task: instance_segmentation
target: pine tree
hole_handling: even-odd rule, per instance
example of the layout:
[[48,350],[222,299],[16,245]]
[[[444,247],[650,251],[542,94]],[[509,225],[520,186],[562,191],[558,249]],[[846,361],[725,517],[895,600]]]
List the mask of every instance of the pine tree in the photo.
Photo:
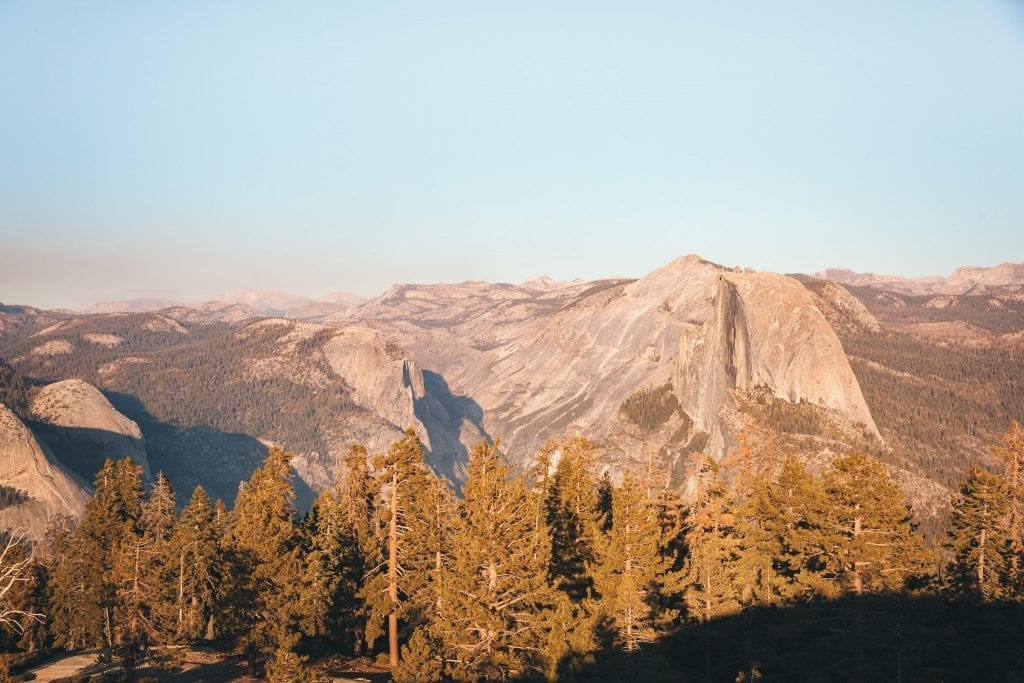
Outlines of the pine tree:
[[1024,597],[1024,427],[1014,420],[995,446],[991,448],[991,453],[1001,470],[1001,485],[1008,501],[1005,524],[1010,543],[1009,566],[1009,577],[1011,589],[1016,596]]
[[434,627],[442,646],[448,671],[458,679],[481,680],[504,680],[517,677],[526,678],[550,671],[564,651],[551,637],[556,607],[565,599],[547,582],[546,569],[550,556],[551,540],[545,524],[537,519],[535,495],[520,477],[511,478],[509,469],[501,460],[497,446],[481,442],[471,450],[459,519],[452,542],[452,567]]
[[42,602],[38,584],[32,585],[40,579],[37,567],[25,537],[9,531],[0,532],[0,625],[3,629],[23,636],[31,633],[32,625],[43,623]]
[[197,486],[175,525],[171,539],[173,580],[176,633],[179,640],[193,642],[203,638],[212,639],[216,632],[216,621],[224,569],[224,558],[219,542],[221,534],[216,521],[216,510],[211,506],[205,490],[201,486]]
[[347,520],[343,506],[334,490],[326,490],[315,500],[304,521],[302,527],[305,543],[305,565],[302,595],[302,628],[305,635],[326,638],[336,635],[338,630],[335,618],[348,596],[341,594],[343,567],[343,546],[347,525]]
[[406,620],[413,627],[415,610],[422,587],[429,579],[427,567],[433,567],[435,557],[430,540],[424,537],[432,526],[422,516],[428,513],[421,504],[424,492],[428,490],[433,476],[423,459],[422,446],[414,430],[407,429],[402,439],[391,444],[387,452],[375,458],[374,463],[380,496],[378,523],[371,545],[369,578],[360,592],[368,613],[366,639],[369,646],[382,634],[385,620],[390,662],[393,667],[399,663],[400,620]]
[[359,594],[368,570],[368,556],[372,554],[374,543],[374,521],[376,486],[369,473],[367,451],[363,446],[356,444],[350,447],[344,460],[345,472],[340,484],[339,497],[345,512],[347,522],[341,542],[339,565],[341,570],[338,591],[348,597],[346,601],[336,604],[334,618],[349,649],[358,656],[361,652],[364,643],[368,610]]
[[627,473],[620,487],[614,490],[612,516],[614,521],[607,535],[600,537],[600,554],[594,574],[596,591],[599,597],[596,609],[603,626],[613,633],[615,642],[626,651],[635,652],[641,644],[653,640],[675,616],[675,612],[664,608],[656,596],[674,588],[677,581],[672,572],[670,560],[661,555],[662,531],[656,506],[645,494],[644,489],[634,477]]
[[113,552],[112,578],[115,592],[114,648],[127,672],[131,672],[144,661],[149,646],[157,640],[159,631],[153,619],[152,598],[160,586],[148,580],[159,576],[150,570],[154,554],[152,542],[139,535],[125,535]]
[[865,454],[852,454],[835,459],[825,479],[833,526],[836,532],[831,545],[827,550],[829,569],[838,580],[856,595],[872,592],[901,590],[909,578],[923,575],[933,559],[924,548],[922,538],[913,532],[909,510],[903,502],[901,490],[892,483],[883,464]]
[[227,531],[233,585],[228,616],[232,618],[232,629],[237,643],[246,654],[251,671],[255,669],[257,657],[271,657],[283,643],[290,643],[299,629],[302,562],[299,532],[295,524],[294,491],[291,485],[291,455],[276,447],[272,447],[261,467],[256,470],[239,492]]
[[1010,505],[1001,487],[1000,478],[981,469],[975,469],[964,482],[959,495],[953,499],[952,526],[948,547],[953,556],[947,569],[949,589],[954,596],[978,602],[990,602],[1006,597],[1008,587],[1007,560],[1010,551],[1009,538],[1003,523]]
[[178,519],[175,493],[168,479],[162,472],[158,472],[151,490],[142,507],[140,522],[141,539],[143,549],[140,554],[142,576],[140,582],[149,586],[145,607],[146,615],[154,639],[165,644],[173,642],[178,634],[176,582],[179,561],[172,542],[172,538]]
[[739,610],[740,605],[735,586],[737,543],[733,527],[735,520],[727,487],[719,478],[719,466],[712,458],[701,455],[694,477],[693,499],[686,515],[685,528],[686,557],[683,569],[683,582],[686,587],[684,596],[690,614],[705,622],[719,616],[734,613]]
[[552,542],[551,580],[574,602],[579,603],[587,596],[594,582],[588,568],[596,559],[596,541],[601,525],[595,466],[596,446],[585,437],[575,436],[564,439],[559,446],[560,455],[548,492],[548,524],[551,530]]
[[138,534],[143,498],[141,468],[126,458],[115,462],[108,459],[96,477],[94,495],[87,504],[82,518],[72,533],[59,529],[50,535],[55,553],[51,599],[53,617],[51,631],[57,646],[72,648],[104,645],[111,649],[115,643],[115,607],[117,603],[117,582],[114,573],[114,561],[124,542]]
[[819,481],[810,475],[795,457],[789,456],[783,463],[777,483],[755,479],[753,494],[738,510],[736,531],[739,537],[738,579],[743,603],[769,604],[814,596],[833,597],[838,595],[837,586],[821,574],[825,568],[821,561],[824,549],[834,544],[829,505],[824,488]]

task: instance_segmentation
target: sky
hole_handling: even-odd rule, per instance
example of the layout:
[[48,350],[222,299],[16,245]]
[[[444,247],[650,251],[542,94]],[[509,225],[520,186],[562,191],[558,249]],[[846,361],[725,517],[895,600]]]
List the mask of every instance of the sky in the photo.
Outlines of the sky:
[[168,2],[0,0],[0,302],[78,308],[100,301],[156,296],[193,300],[241,288],[276,289],[317,297],[339,290],[372,296],[396,282],[520,281],[543,273],[561,279],[642,275],[684,254],[697,253],[716,262],[782,272],[811,272],[832,266],[915,276],[1024,259],[1024,4],[1019,0],[809,2],[322,2]]

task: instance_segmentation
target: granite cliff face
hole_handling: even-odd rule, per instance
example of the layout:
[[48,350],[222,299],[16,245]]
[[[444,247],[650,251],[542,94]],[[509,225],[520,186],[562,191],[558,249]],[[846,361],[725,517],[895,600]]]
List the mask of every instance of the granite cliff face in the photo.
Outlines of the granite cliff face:
[[[603,462],[614,472],[639,465],[650,448],[672,461],[697,448],[721,458],[733,428],[723,425],[734,405],[733,393],[765,385],[777,396],[791,402],[809,401],[829,409],[838,417],[878,435],[837,337],[802,285],[791,277],[726,269],[692,255],[676,260],[638,280],[611,279],[588,283],[549,283],[544,287],[466,283],[461,285],[399,286],[359,309],[360,323],[384,331],[424,369],[446,379],[453,394],[472,398],[482,414],[482,431],[501,438],[504,450],[512,461],[525,464],[544,440],[576,430],[601,439]],[[654,394],[669,407],[656,424],[634,425],[624,409],[632,400]]]
[[152,479],[151,467],[146,452],[142,432],[136,423],[116,410],[97,388],[81,380],[65,380],[44,386],[33,398],[30,407],[34,429],[63,463],[86,481],[91,481],[107,457],[114,460],[129,458],[141,467],[144,479],[148,481]]
[[728,445],[730,437],[720,416],[722,407],[731,405],[732,390],[750,391],[758,387],[767,387],[778,397],[791,403],[810,402],[827,408],[850,423],[862,425],[877,437],[878,431],[838,339],[804,287],[792,278],[769,273],[723,273],[719,275],[714,294],[714,312],[705,323],[688,328],[680,338],[678,356],[673,377],[673,387],[683,408],[710,437],[708,449],[720,455]]
[[9,505],[0,509],[0,529],[22,529],[32,538],[40,541],[45,533],[49,517],[58,514],[77,516],[81,514],[89,496],[89,486],[61,465],[45,445],[40,442],[24,423],[5,406],[0,403],[0,486],[4,486]]

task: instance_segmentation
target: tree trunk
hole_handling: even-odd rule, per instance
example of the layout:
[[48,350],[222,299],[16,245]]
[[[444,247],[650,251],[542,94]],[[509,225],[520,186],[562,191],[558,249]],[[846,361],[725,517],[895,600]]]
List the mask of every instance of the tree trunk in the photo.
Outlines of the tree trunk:
[[388,571],[389,583],[389,598],[392,606],[392,610],[388,617],[389,656],[391,667],[397,666],[399,659],[398,628],[398,585],[397,547],[398,537],[397,525],[398,507],[398,481],[397,470],[392,475],[392,485],[390,507]]
[[[863,582],[859,570],[860,563],[855,560],[852,562],[853,584],[854,591],[857,596],[863,595]],[[855,541],[861,533],[861,519],[859,516],[854,518],[854,527],[853,534]]]
[[985,559],[986,529],[982,528],[979,543],[979,552],[977,572],[978,589],[979,595],[983,596],[984,592],[985,578]]
[[184,569],[184,559],[185,553],[183,549],[180,554],[179,565],[178,619],[178,626],[177,631],[180,637],[183,631],[184,609],[184,585],[183,581]]

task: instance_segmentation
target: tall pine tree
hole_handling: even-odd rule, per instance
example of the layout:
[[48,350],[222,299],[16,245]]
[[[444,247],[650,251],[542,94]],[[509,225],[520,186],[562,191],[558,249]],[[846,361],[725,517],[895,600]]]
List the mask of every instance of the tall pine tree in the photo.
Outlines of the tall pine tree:
[[255,471],[239,492],[227,531],[227,541],[230,554],[233,588],[228,616],[232,617],[232,632],[236,641],[247,657],[251,672],[255,669],[258,658],[273,656],[281,647],[290,648],[298,637],[301,614],[300,592],[302,573],[301,543],[296,523],[295,496],[291,483],[291,455],[276,447],[272,447],[261,467]]
[[371,645],[382,633],[387,633],[389,658],[392,666],[398,665],[400,649],[400,621],[405,619],[411,627],[416,620],[415,613],[422,587],[429,578],[425,573],[435,560],[431,540],[427,537],[431,532],[431,524],[422,517],[430,511],[424,509],[422,498],[429,489],[433,475],[424,461],[422,445],[414,430],[407,429],[402,439],[393,443],[385,453],[375,458],[374,462],[379,498],[377,524],[368,555],[369,576],[360,593],[367,610],[366,641]]
[[551,671],[563,651],[550,639],[556,608],[564,599],[547,581],[546,570],[550,557],[551,540],[546,525],[535,516],[535,495],[520,477],[512,477],[495,446],[482,441],[471,450],[460,515],[452,542],[451,576],[445,583],[443,600],[434,626],[449,673],[459,680],[501,680],[532,677]]
[[998,477],[981,469],[975,469],[964,483],[958,496],[954,498],[952,510],[952,528],[948,545],[953,557],[947,568],[948,586],[954,596],[975,602],[989,602],[1006,597],[1009,581],[1007,559],[1011,549],[1004,524],[1009,504]]
[[642,644],[653,640],[666,629],[676,615],[676,611],[664,608],[664,601],[657,598],[676,589],[678,580],[672,571],[672,561],[661,554],[663,538],[656,504],[645,495],[645,488],[628,472],[620,487],[614,490],[612,502],[612,524],[608,533],[600,537],[598,561],[594,572],[596,592],[599,596],[596,608],[602,627],[610,631],[616,644],[630,652],[636,651]]
[[923,575],[932,562],[931,554],[924,548],[922,538],[913,532],[909,508],[903,503],[901,490],[891,481],[884,465],[866,454],[852,454],[835,459],[825,479],[834,535],[827,551],[831,571],[844,587],[856,594],[902,590],[909,578]]

